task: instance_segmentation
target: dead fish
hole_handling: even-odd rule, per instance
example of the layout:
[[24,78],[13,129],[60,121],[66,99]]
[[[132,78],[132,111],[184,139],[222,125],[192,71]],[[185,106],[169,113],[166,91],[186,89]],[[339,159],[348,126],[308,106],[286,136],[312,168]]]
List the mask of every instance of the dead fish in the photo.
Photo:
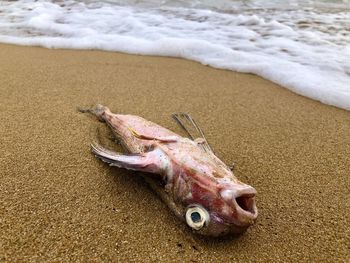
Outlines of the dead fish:
[[256,190],[252,187],[239,181],[234,175],[231,169],[216,156],[207,141],[202,131],[190,115],[183,113],[173,114],[173,117],[188,134],[191,139],[183,137],[169,130],[141,117],[132,115],[113,114],[107,107],[98,104],[95,108],[81,111],[93,113],[101,120],[107,123],[128,153],[119,153],[106,149],[97,143],[91,145],[92,152],[100,159],[112,166],[138,171],[156,174],[155,178],[146,173],[142,175],[145,179],[172,211],[196,233],[212,236],[219,236],[229,234],[238,234],[242,233],[255,222],[258,214],[255,200]]

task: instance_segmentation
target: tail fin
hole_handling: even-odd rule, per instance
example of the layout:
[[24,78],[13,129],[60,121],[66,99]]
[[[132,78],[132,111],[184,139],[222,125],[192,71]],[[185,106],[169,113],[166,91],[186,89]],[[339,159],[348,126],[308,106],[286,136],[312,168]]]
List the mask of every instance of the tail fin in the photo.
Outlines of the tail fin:
[[80,112],[85,113],[90,113],[96,116],[99,120],[104,121],[103,116],[102,116],[105,111],[109,109],[108,108],[100,104],[96,104],[94,107],[90,108],[83,108],[79,107],[76,109]]

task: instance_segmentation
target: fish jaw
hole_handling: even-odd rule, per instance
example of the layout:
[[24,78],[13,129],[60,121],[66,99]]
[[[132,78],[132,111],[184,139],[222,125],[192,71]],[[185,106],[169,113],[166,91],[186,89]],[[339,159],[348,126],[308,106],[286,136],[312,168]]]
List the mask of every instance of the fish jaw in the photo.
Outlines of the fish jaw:
[[239,226],[248,226],[254,223],[257,217],[258,213],[255,198],[256,194],[256,190],[252,187],[248,185],[240,183],[242,184],[234,184],[227,188],[220,191],[220,195],[225,201],[232,208],[231,221],[235,224]]

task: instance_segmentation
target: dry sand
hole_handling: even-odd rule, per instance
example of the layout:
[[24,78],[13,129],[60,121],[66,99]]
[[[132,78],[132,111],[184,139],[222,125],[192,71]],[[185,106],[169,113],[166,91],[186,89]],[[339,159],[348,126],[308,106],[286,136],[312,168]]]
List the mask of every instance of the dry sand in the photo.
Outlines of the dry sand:
[[[134,56],[96,51],[49,50],[40,48],[0,45],[0,172],[0,261],[13,262],[85,262],[263,262],[349,262],[350,258],[350,202],[350,112],[325,105],[297,95],[257,76],[213,69],[193,62],[172,58]],[[89,151],[93,131],[104,124],[76,111],[77,106],[91,105],[98,102],[107,105],[116,112],[140,115],[180,133],[180,130],[169,116],[176,111],[190,112],[202,127],[218,156],[228,163],[236,162],[236,176],[258,190],[259,217],[257,223],[239,238],[210,239],[194,235],[185,225],[176,218],[136,173],[109,167],[94,158]]]

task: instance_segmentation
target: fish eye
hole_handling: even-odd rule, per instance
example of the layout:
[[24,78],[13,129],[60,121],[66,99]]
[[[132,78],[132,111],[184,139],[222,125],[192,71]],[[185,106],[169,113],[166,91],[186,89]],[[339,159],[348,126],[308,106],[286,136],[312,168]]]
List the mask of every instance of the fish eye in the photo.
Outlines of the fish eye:
[[186,222],[191,228],[196,230],[200,230],[203,226],[208,225],[210,217],[209,218],[209,214],[206,209],[199,205],[192,205],[188,207],[186,213]]
[[201,215],[197,212],[192,212],[190,216],[191,216],[191,218],[192,222],[197,223],[201,221]]

